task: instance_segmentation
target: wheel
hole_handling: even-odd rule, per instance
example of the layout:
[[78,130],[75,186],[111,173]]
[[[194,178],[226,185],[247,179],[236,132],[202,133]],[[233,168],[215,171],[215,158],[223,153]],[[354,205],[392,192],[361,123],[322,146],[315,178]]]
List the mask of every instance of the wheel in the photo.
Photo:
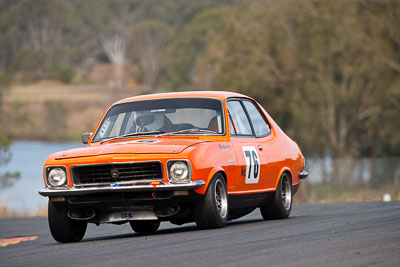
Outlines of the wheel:
[[56,241],[64,243],[75,242],[80,241],[83,237],[86,231],[87,225],[86,221],[73,220],[69,218],[66,211],[58,208],[50,201],[48,203],[48,221],[51,234]]
[[205,195],[200,202],[196,204],[195,209],[195,220],[196,224],[199,229],[203,229],[220,228],[225,227],[228,217],[228,201],[226,185],[224,178],[221,174],[217,173],[213,178],[209,185],[209,186]]
[[151,233],[157,231],[160,225],[160,221],[156,220],[144,220],[142,221],[130,221],[131,228],[137,233]]
[[292,187],[291,178],[288,173],[283,173],[278,184],[277,190],[275,191],[273,199],[268,201],[261,206],[260,209],[262,216],[265,220],[272,219],[283,219],[288,218],[291,211],[292,203]]

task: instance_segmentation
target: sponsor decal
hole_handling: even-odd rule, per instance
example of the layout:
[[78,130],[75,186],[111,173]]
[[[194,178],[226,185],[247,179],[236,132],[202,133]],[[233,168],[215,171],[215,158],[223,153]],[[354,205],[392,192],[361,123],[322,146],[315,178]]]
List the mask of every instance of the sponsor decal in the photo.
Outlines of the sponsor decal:
[[133,218],[133,217],[132,213],[128,212],[123,212],[125,213],[121,213],[121,219],[124,219],[125,220]]
[[219,148],[222,149],[231,149],[231,145],[225,144],[218,144]]

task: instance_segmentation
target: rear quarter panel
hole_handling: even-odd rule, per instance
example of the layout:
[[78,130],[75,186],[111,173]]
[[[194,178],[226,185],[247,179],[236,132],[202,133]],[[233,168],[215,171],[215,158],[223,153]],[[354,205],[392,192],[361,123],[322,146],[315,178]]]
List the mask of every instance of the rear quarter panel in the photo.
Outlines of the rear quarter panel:
[[293,140],[288,137],[273,119],[266,111],[262,106],[258,104],[260,108],[266,117],[270,124],[273,132],[275,133],[275,138],[273,141],[271,148],[269,152],[274,162],[271,164],[274,164],[273,170],[275,177],[273,180],[274,184],[274,188],[276,189],[280,178],[282,174],[286,171],[290,173],[292,178],[292,184],[294,185],[299,183],[300,181],[298,173],[303,167],[303,163],[302,154],[297,144]]

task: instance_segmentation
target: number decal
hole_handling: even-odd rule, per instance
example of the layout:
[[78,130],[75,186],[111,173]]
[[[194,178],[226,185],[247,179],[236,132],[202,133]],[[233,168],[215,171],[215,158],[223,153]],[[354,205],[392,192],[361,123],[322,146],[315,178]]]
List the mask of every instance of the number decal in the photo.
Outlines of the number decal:
[[260,164],[257,152],[255,147],[253,146],[244,146],[242,147],[245,159],[246,164],[246,168],[245,183],[248,184],[255,184],[259,182],[260,170]]
[[123,219],[127,220],[131,218],[133,218],[133,217],[132,213],[128,212],[125,212],[120,214],[121,215],[121,219]]
[[[254,177],[258,179],[259,177],[259,173],[260,165],[258,160],[258,156],[256,152],[255,151],[254,149],[252,152],[253,161],[254,165]],[[258,183],[258,180],[257,181]]]

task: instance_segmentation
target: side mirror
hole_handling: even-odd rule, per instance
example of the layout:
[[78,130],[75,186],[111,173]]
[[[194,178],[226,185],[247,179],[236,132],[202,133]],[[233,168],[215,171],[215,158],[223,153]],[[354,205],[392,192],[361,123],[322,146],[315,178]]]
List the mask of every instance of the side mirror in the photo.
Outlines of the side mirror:
[[88,142],[92,134],[92,133],[87,132],[83,132],[82,134],[81,132],[81,139],[83,144],[88,144]]

